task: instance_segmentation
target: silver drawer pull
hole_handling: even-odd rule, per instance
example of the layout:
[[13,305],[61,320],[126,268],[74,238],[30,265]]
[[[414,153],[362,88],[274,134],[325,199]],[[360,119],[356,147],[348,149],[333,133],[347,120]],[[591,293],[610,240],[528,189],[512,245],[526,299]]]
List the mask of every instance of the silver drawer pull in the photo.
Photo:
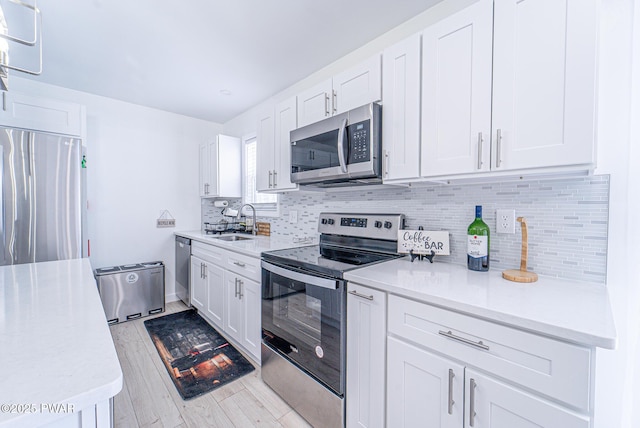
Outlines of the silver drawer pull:
[[240,267],[244,267],[246,266],[245,263],[237,262],[238,261],[234,262],[234,265],[236,265]]
[[372,301],[374,300],[374,297],[371,295],[365,295],[358,293],[355,291],[350,291],[347,293],[354,295],[354,296],[366,299]]
[[451,339],[470,345],[488,351],[490,348],[481,341],[477,342],[458,336],[454,335],[451,330],[446,332],[441,330],[440,329],[439,334]]

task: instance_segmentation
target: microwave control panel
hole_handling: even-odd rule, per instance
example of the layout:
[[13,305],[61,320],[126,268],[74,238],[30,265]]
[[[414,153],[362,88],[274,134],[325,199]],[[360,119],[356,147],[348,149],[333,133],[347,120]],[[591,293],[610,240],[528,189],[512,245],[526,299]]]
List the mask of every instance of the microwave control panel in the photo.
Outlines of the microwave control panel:
[[348,126],[349,149],[349,164],[364,162],[368,162],[370,160],[371,152],[370,147],[371,143],[370,138],[370,120],[356,123]]

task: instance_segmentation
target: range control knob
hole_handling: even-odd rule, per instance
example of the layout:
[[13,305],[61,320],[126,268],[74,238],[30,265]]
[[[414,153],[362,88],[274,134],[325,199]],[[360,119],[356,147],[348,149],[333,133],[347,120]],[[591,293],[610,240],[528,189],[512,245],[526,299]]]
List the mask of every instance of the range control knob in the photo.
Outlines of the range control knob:
[[330,218],[328,220],[327,218],[327,222],[329,225],[333,225],[335,223],[334,219]]
[[321,221],[322,224],[327,224],[328,222],[326,218],[322,218]]
[[382,226],[382,222],[380,221],[376,221],[375,220],[374,227],[379,228],[383,227]]
[[388,221],[385,221],[384,223],[384,227],[387,229],[391,229],[392,227],[392,223]]

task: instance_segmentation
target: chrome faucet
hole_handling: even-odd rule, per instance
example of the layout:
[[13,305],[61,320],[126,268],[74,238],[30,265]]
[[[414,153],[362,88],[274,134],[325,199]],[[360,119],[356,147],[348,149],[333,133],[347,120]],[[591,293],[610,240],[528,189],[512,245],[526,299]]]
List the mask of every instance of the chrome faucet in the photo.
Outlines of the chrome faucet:
[[255,235],[257,234],[256,217],[256,211],[254,206],[250,204],[244,204],[239,210],[237,216],[238,221],[241,218],[242,214],[242,210],[247,206],[251,208],[253,212],[252,234]]

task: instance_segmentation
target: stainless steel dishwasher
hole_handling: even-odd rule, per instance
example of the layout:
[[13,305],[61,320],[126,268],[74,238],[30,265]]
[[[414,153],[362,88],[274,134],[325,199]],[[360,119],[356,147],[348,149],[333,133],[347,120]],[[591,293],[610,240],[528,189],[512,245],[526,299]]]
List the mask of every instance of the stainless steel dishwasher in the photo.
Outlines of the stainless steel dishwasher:
[[175,243],[175,282],[176,296],[180,299],[189,307],[191,307],[190,300],[190,267],[191,245],[191,240],[180,236],[176,236]]
[[138,318],[165,311],[165,287],[164,264],[160,261],[151,262],[95,269],[94,273],[108,324],[113,324]]

